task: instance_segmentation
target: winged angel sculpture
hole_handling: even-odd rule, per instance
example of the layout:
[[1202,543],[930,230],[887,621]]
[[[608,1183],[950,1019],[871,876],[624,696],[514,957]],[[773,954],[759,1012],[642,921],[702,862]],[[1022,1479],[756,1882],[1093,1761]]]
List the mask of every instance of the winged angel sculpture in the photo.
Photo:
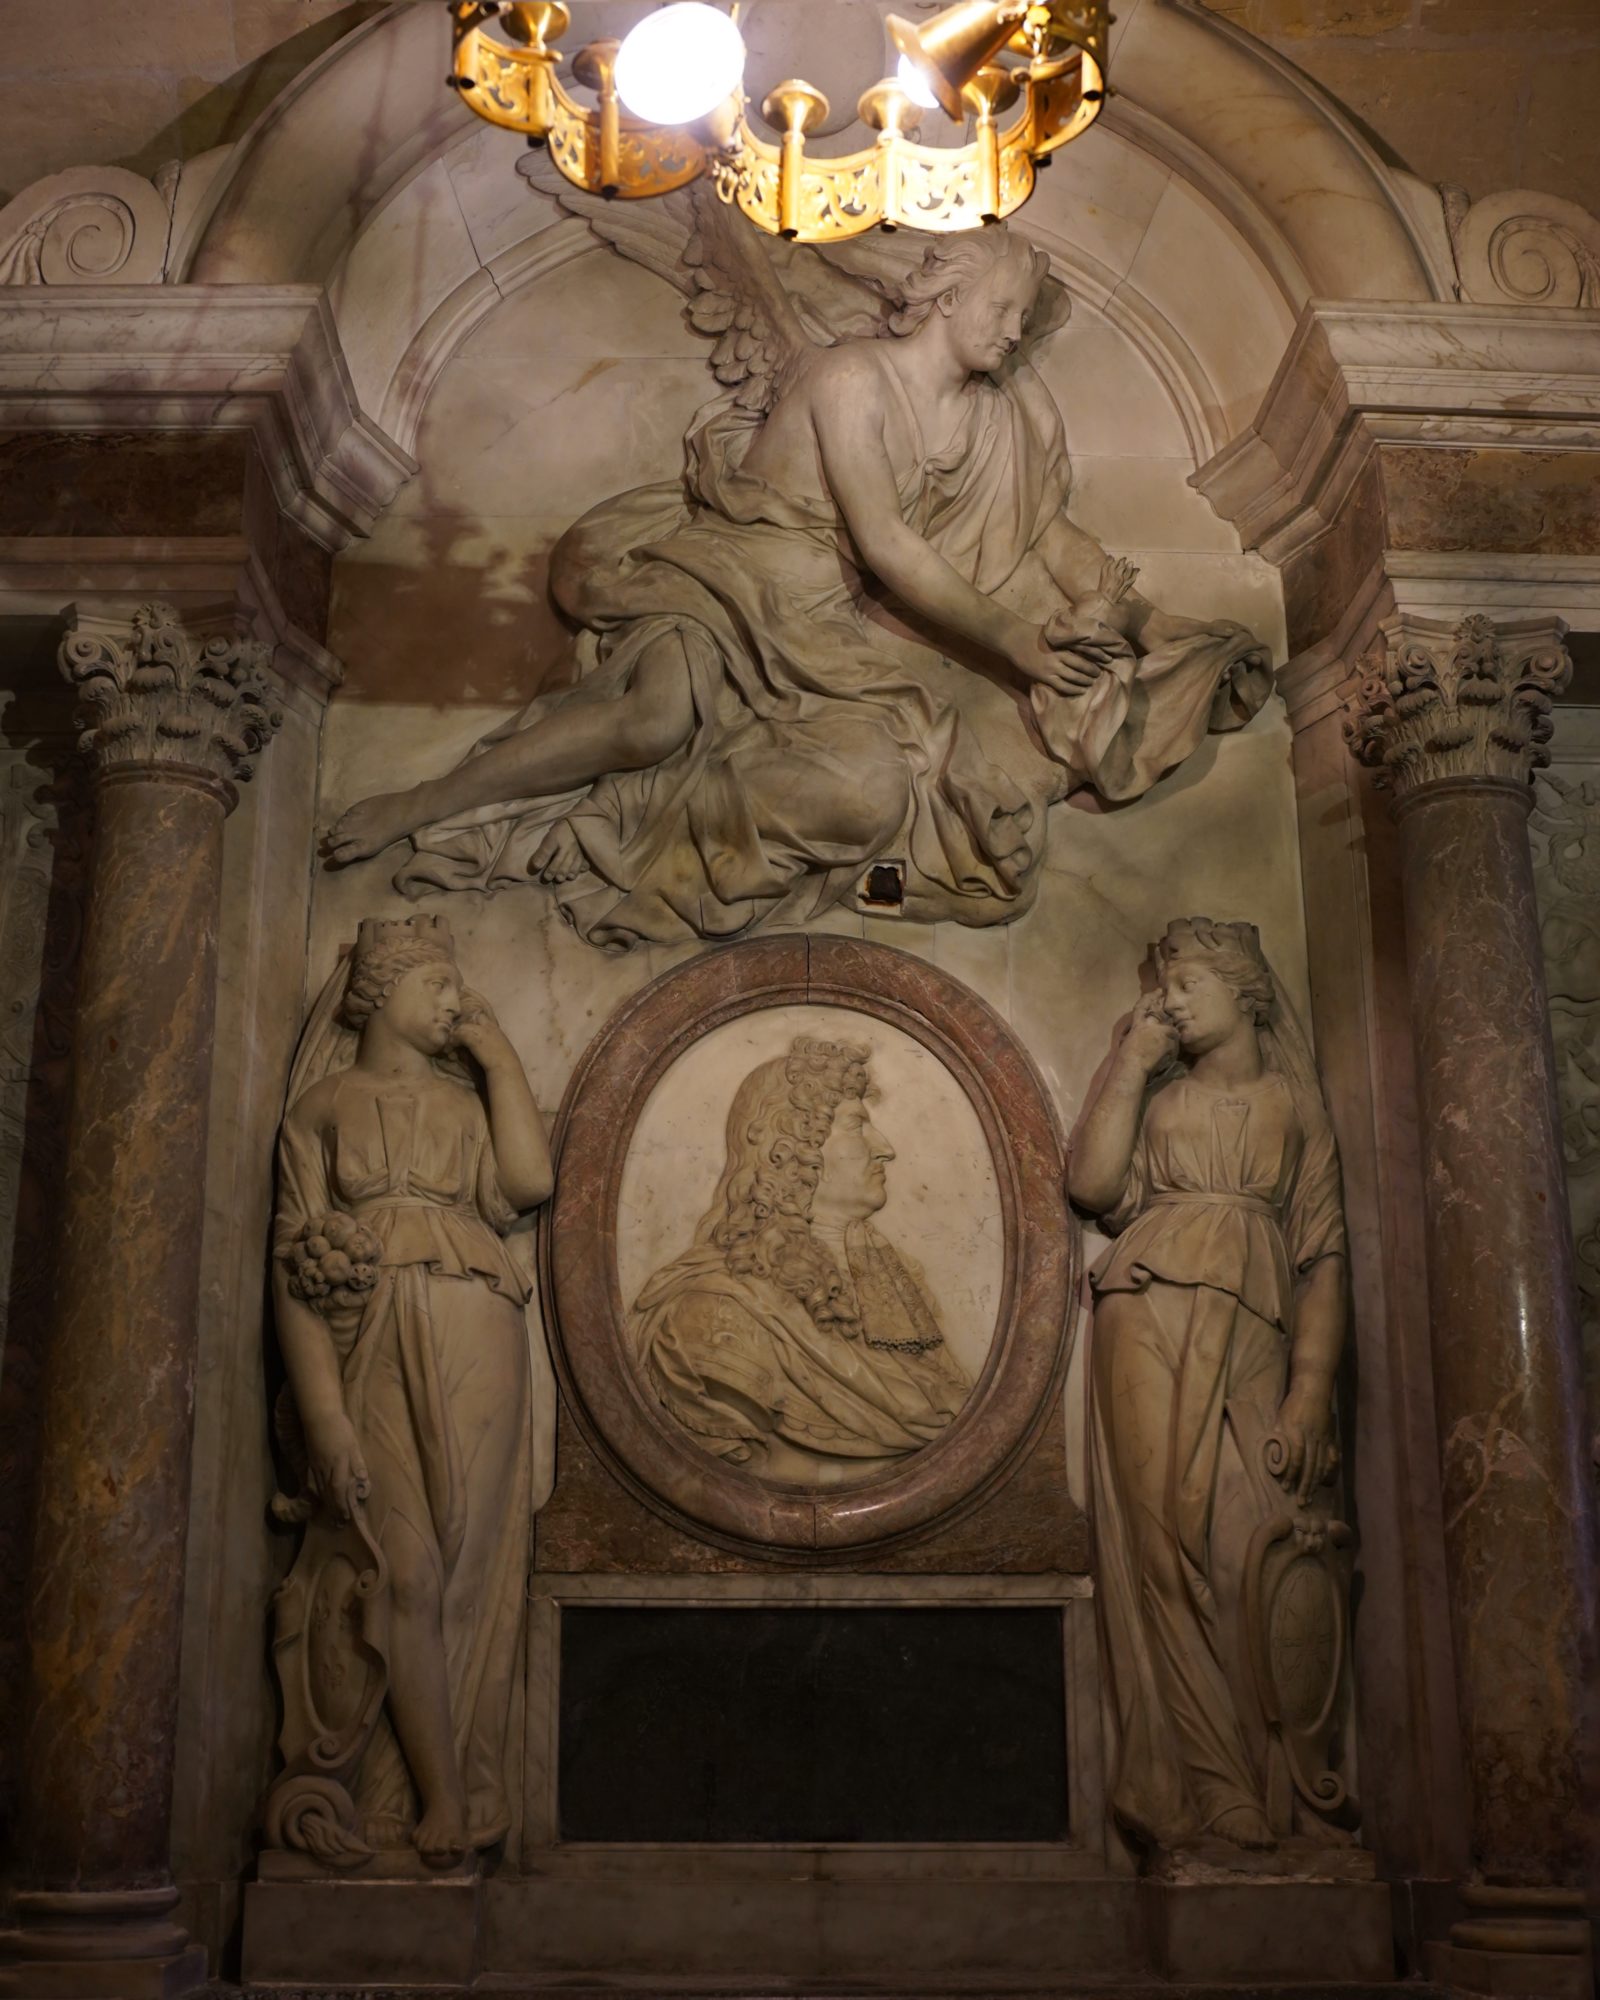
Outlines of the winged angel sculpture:
[[628,491],[594,508],[563,535],[551,558],[552,594],[578,629],[564,684],[494,731],[452,772],[351,806],[327,837],[332,862],[354,862],[408,835],[416,849],[395,880],[407,893],[544,881],[582,936],[603,947],[740,934],[778,912],[801,918],[853,899],[872,863],[899,861],[907,916],[986,926],[1027,909],[1044,851],[1047,807],[1084,783],[1113,801],[1137,797],[1212,731],[1241,727],[1268,697],[1267,650],[1241,626],[1171,616],[1136,592],[1133,571],[1067,518],[1070,473],[1058,408],[1027,359],[1030,344],[1067,315],[1043,253],[1003,227],[933,240],[909,272],[902,251],[817,252],[761,239],[701,185],[647,204],[606,205],[569,193],[558,197],[613,246],[684,290],[723,392],[694,419],[682,478]]

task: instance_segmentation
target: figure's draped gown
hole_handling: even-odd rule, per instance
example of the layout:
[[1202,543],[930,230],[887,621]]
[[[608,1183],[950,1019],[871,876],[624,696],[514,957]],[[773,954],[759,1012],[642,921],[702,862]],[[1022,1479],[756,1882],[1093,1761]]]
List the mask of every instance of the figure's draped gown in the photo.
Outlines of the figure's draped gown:
[[[869,862],[894,857],[906,864],[906,913],[979,925],[1004,920],[1028,906],[1042,855],[1047,804],[1084,782],[1110,800],[1133,798],[1193,750],[1207,730],[1240,728],[1267,698],[1272,676],[1250,634],[1231,624],[1115,666],[1072,701],[1036,687],[1026,702],[875,617],[835,506],[789,495],[742,469],[759,418],[722,399],[690,431],[686,479],[631,490],[590,510],[554,548],[551,589],[580,630],[560,691],[540,697],[479,747],[531,726],[572,700],[615,699],[648,646],[675,634],[687,658],[695,719],[687,742],[659,764],[560,797],[496,805],[422,831],[397,883],[409,893],[525,882],[530,859],[554,820],[567,819],[587,869],[556,893],[575,928],[601,946],[737,935],[803,891],[798,914],[813,914],[849,895]],[[1005,383],[972,382],[965,423],[938,457],[926,457],[916,413],[893,368],[882,368],[917,446],[897,486],[903,518],[981,592],[1021,598],[1040,619],[1063,602],[1033,551],[1067,498],[1069,471],[1058,409],[1037,375],[1020,365]]]
[[1260,1464],[1286,1386],[1296,1283],[1319,1259],[1346,1253],[1337,1160],[1325,1110],[1272,1069],[1254,1084],[1221,1092],[1184,1076],[1156,1090],[1147,1105],[1125,1186],[1103,1225],[1117,1238],[1093,1271],[1092,1472],[1096,1516],[1097,1580],[1119,1731],[1111,1800],[1122,1822],[1167,1846],[1204,1832],[1232,1807],[1263,1808],[1263,1757],[1237,1646],[1239,1580],[1248,1541],[1277,1493]]
[[[276,1251],[282,1257],[304,1228],[336,1210],[356,1217],[383,1245],[377,1286],[340,1360],[345,1404],[372,1479],[365,1513],[373,1538],[384,1548],[404,1525],[427,1552],[438,1581],[455,1748],[466,1786],[469,1843],[481,1848],[503,1838],[511,1823],[504,1776],[506,1734],[520,1642],[530,1535],[528,1286],[511,1261],[500,1235],[516,1218],[499,1185],[486,1114],[475,1091],[454,1082],[376,1086],[347,1070],[306,1090],[285,1119],[280,1141]],[[368,1842],[379,1847],[404,1844],[419,1813],[408,1769],[386,1714],[365,1753],[353,1790]]]

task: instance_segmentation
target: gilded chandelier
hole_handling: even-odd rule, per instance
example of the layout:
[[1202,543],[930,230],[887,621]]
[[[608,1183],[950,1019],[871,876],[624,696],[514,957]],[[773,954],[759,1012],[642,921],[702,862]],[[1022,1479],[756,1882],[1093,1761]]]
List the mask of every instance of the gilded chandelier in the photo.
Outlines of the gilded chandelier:
[[[577,50],[569,73],[594,101],[574,96],[557,73],[563,58],[553,45],[570,25],[570,10],[558,0],[448,0],[453,26],[452,84],[479,117],[548,145],[553,163],[572,185],[605,198],[662,195],[709,174],[718,194],[767,232],[809,242],[841,241],[880,225],[949,233],[1001,220],[1032,194],[1038,165],[1092,124],[1106,95],[1108,0],[959,0],[919,28],[891,14],[887,25],[901,57],[898,74],[871,85],[858,100],[858,115],[879,137],[868,149],[835,158],[808,154],[806,137],[830,115],[826,96],[798,77],[778,84],[762,102],[762,117],[783,136],[775,145],[750,129],[742,84],[743,46],[732,18],[702,4],[668,6],[622,41],[594,41]],[[704,100],[691,115],[669,123],[649,100],[685,43],[670,40],[697,27],[711,35],[690,58],[689,82]],[[928,147],[917,142],[919,111],[937,103],[951,118],[971,120],[973,137],[958,147]]]

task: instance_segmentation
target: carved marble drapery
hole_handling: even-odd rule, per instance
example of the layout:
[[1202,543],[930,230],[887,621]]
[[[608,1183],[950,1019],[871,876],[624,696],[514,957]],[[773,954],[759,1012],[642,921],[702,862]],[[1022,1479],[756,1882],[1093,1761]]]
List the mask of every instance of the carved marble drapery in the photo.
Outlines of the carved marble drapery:
[[30,1669],[21,1788],[18,1920],[0,1962],[13,1991],[176,1995],[203,1981],[206,1961],[173,1922],[169,1852],[206,1151],[224,819],[279,717],[262,671],[268,649],[246,639],[192,636],[169,606],[147,605],[119,628],[81,621],[61,645],[61,667],[79,695],[83,747],[95,774],[96,834],[80,979],[57,1291],[44,1377],[38,1519],[25,1611]]
[[1357,756],[1385,773],[1398,822],[1413,1030],[1417,1057],[1434,1387],[1443,1466],[1445,1539],[1477,1883],[1465,1892],[1474,1915],[1452,1934],[1457,1948],[1570,1956],[1577,1984],[1585,1945],[1578,1886],[1591,1862],[1595,1564],[1571,1237],[1567,1222],[1559,1113],[1527,825],[1534,769],[1548,761],[1551,699],[1571,672],[1558,619],[1447,622],[1400,615],[1384,623],[1380,660],[1356,697],[1347,730]]

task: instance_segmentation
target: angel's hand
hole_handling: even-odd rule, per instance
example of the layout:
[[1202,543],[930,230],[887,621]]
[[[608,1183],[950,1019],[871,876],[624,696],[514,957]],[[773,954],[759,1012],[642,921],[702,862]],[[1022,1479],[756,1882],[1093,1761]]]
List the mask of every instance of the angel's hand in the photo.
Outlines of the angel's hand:
[[1115,609],[1102,601],[1086,600],[1070,610],[1053,613],[1042,628],[1045,643],[1057,653],[1070,654],[1101,668],[1118,659],[1133,657],[1133,647],[1117,626]]
[[1007,657],[1020,675],[1029,683],[1045,687],[1064,697],[1071,698],[1080,695],[1097,681],[1104,669],[1105,661],[1094,648],[1059,650],[1048,637],[1049,627],[1026,626],[1016,642],[1007,649]]

